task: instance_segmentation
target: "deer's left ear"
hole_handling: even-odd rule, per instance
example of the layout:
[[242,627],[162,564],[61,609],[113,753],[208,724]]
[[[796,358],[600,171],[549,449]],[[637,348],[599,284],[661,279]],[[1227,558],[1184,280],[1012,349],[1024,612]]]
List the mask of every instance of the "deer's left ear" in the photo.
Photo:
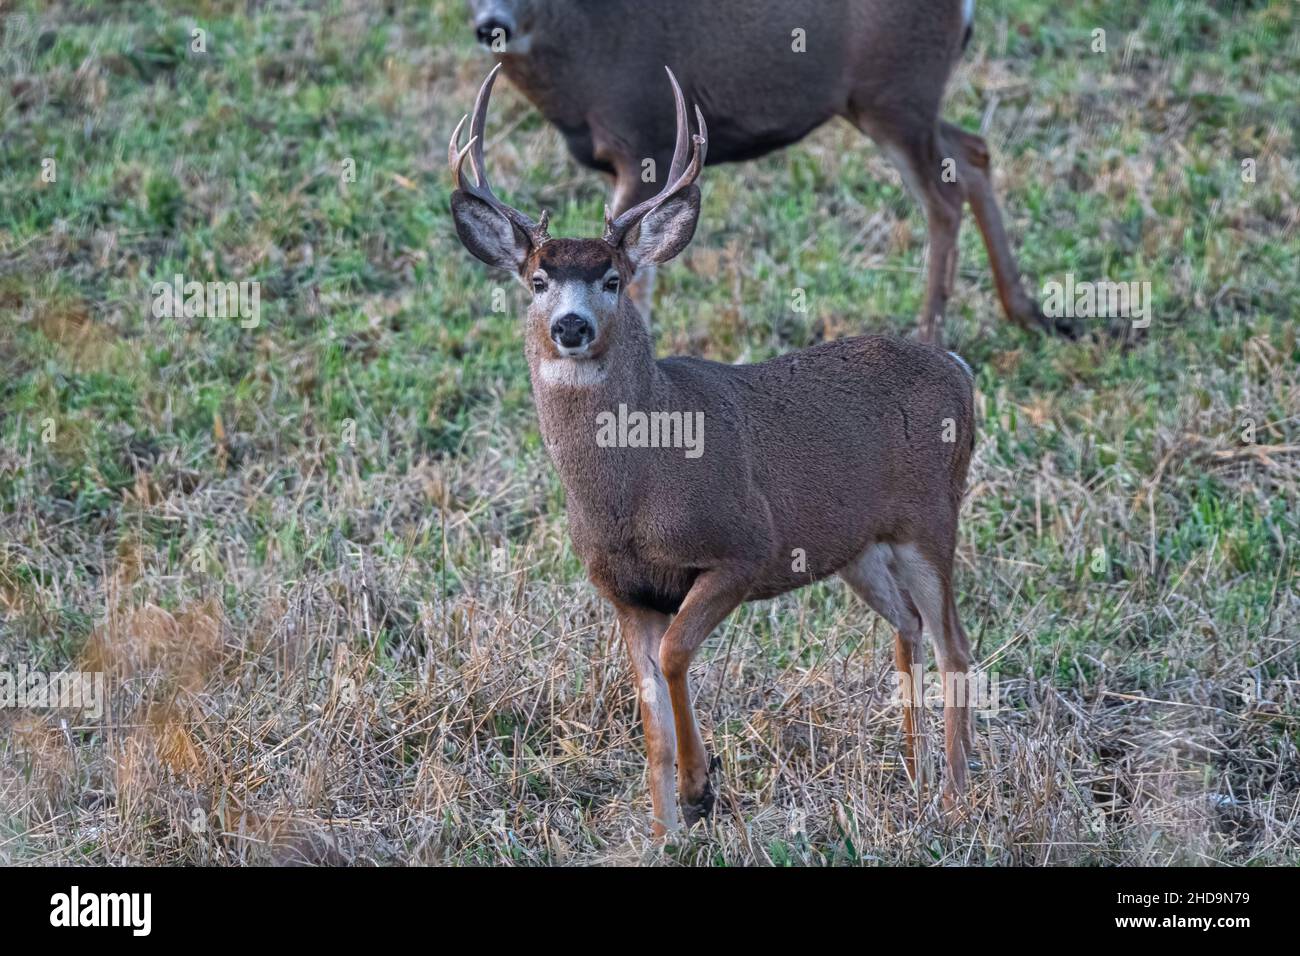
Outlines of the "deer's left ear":
[[701,199],[700,188],[692,184],[650,211],[628,231],[622,243],[623,248],[634,268],[667,262],[679,254],[691,241],[698,221]]

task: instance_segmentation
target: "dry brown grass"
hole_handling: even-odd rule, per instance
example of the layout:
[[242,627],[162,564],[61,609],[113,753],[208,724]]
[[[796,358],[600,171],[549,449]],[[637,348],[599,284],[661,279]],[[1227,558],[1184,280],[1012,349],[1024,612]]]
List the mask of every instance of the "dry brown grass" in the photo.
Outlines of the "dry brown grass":
[[[540,509],[531,469],[505,468],[506,459],[527,458],[501,422],[485,422],[471,444],[485,450],[395,481],[340,476],[319,493],[346,509],[383,494],[392,531],[412,538],[445,520],[451,554],[479,555],[500,519],[530,513],[529,531],[512,545],[506,574],[482,560],[455,562],[455,594],[446,601],[411,584],[414,568],[351,552],[331,571],[284,582],[270,570],[243,579],[242,621],[231,621],[213,600],[185,601],[172,613],[133,595],[161,587],[131,554],[120,556],[105,615],[86,645],[80,667],[109,674],[113,706],[100,724],[26,715],[10,722],[0,795],[6,818],[23,824],[0,843],[5,858],[23,861],[557,863],[599,862],[1158,863],[1292,859],[1300,816],[1293,711],[1284,701],[1242,701],[1237,643],[1248,637],[1198,613],[1194,567],[1165,582],[1157,608],[1120,607],[1119,613],[1168,617],[1170,638],[1123,653],[1194,675],[1136,687],[1130,676],[1143,668],[1106,650],[1071,682],[1035,676],[1037,609],[1029,606],[1012,639],[980,653],[984,667],[1003,674],[1000,712],[981,721],[972,805],[963,819],[944,815],[910,788],[899,767],[898,709],[890,706],[891,634],[845,593],[821,588],[741,611],[716,637],[695,672],[698,705],[711,747],[722,759],[720,802],[714,824],[660,849],[646,841],[643,757],[633,689],[610,611],[582,583],[558,584],[553,561],[565,530],[561,514]],[[1027,571],[1013,555],[965,548],[969,627],[978,642],[993,608],[979,609],[990,582]],[[1295,595],[1279,595],[1272,624],[1249,638],[1291,655],[1286,680],[1294,682]],[[1129,509],[1127,498],[1084,492],[1046,471],[1042,496],[1099,512]],[[982,453],[976,460],[970,509],[976,512],[1015,476],[990,467]],[[424,512],[428,497],[445,505],[442,514]],[[1056,661],[1037,661],[1039,672],[1057,673]]]

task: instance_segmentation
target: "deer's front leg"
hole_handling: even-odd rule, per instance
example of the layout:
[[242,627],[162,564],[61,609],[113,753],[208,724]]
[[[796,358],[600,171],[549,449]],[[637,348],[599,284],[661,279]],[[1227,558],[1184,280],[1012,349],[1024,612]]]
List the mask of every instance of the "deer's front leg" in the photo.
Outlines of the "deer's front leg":
[[621,629],[636,679],[649,767],[649,784],[653,814],[652,831],[656,838],[677,827],[677,808],[674,777],[674,764],[676,737],[668,687],[659,664],[661,640],[669,624],[668,616],[649,609],[619,605],[617,609]]
[[742,602],[748,590],[748,575],[709,570],[697,578],[675,618],[664,635],[659,652],[660,666],[668,684],[676,729],[678,782],[684,819],[688,826],[708,814],[714,800],[709,778],[709,760],[692,710],[688,681],[689,665],[697,648],[721,621]]

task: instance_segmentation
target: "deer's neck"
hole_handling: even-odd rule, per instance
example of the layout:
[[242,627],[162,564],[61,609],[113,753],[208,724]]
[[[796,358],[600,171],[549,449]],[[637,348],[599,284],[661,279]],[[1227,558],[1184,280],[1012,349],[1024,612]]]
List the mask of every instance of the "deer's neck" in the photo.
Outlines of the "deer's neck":
[[[621,45],[614,45],[629,20],[635,18],[640,0],[603,0],[578,3],[567,1],[534,4],[533,19],[525,47],[518,53],[505,53],[498,57],[510,79],[538,108],[547,119],[566,132],[584,129],[588,124],[594,96],[603,97],[608,77],[621,75],[626,54]],[[646,29],[643,23],[636,41],[644,44]],[[582,56],[574,57],[574,50],[584,51]]]
[[548,359],[540,346],[529,348],[528,358],[542,438],[568,492],[570,504],[598,509],[622,509],[637,483],[636,467],[644,458],[625,454],[626,450],[601,446],[596,439],[600,430],[599,416],[606,411],[618,416],[620,404],[630,411],[650,411],[664,400],[665,384],[656,367],[650,335],[634,308],[625,299],[616,342],[597,360]]

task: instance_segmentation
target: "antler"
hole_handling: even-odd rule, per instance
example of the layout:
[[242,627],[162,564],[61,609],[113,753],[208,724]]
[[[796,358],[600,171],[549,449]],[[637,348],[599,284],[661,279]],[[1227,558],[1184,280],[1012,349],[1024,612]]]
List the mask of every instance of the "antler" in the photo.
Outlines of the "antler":
[[[673,90],[676,106],[677,128],[675,148],[665,187],[653,197],[627,210],[615,220],[607,206],[605,241],[613,245],[619,244],[628,230],[649,213],[695,181],[703,167],[707,150],[707,129],[702,115],[697,105],[695,111],[699,133],[691,135],[687,110],[682,91],[671,69],[665,66]],[[695,146],[688,166],[687,153],[692,141]]]
[[[455,129],[449,145],[449,161],[453,176],[460,190],[485,202],[528,236],[536,247],[550,238],[547,232],[549,214],[544,210],[539,221],[535,221],[497,198],[492,191],[487,179],[483,147],[485,119],[492,88],[502,64],[497,64],[481,86],[476,99],[469,131],[470,139],[463,148],[459,147],[461,131],[468,116],[462,118]],[[475,182],[471,182],[465,174],[463,163],[467,156],[473,169]]]

